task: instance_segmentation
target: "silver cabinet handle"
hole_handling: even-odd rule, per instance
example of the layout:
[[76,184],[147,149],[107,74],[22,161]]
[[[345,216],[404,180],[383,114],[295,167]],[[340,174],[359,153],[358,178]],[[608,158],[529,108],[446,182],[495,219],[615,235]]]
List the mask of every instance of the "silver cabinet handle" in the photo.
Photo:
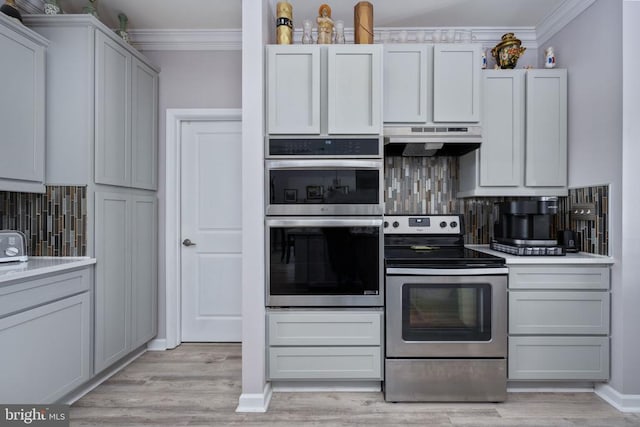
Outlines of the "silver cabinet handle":
[[196,244],[189,239],[185,239],[182,243],[183,245],[188,247],[191,246],[195,246]]

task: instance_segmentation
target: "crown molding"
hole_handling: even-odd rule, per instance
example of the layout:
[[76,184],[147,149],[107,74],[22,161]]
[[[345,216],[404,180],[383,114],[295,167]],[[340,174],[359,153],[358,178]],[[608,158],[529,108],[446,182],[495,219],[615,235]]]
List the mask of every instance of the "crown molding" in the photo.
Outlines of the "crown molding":
[[574,19],[595,2],[595,0],[564,0],[558,7],[543,18],[536,26],[536,38],[539,45],[544,45],[556,34]]
[[222,30],[129,30],[129,36],[132,44],[138,49],[142,51],[233,51],[242,49],[242,33],[241,29],[226,29]]

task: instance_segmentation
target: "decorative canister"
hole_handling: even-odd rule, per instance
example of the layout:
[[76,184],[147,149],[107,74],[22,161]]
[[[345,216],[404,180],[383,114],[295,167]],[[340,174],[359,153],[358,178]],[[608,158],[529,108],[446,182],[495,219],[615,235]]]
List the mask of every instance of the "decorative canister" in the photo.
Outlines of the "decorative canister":
[[277,44],[293,44],[293,29],[292,10],[292,6],[290,3],[282,1],[277,3],[276,10],[277,19],[276,20],[276,27],[277,31],[276,40]]
[[482,69],[486,69],[487,67],[487,60],[486,51],[483,49],[481,53],[481,67]]
[[119,15],[118,13],[119,25],[119,29],[115,31],[117,35],[122,38],[125,42],[129,43],[129,37],[127,28],[128,22],[128,18],[124,13],[120,13]]
[[359,1],[354,8],[354,44],[373,44],[374,40],[373,13],[373,5],[367,1]]
[[97,18],[99,18],[99,15],[97,9],[95,5],[96,0],[88,0],[88,4],[83,8],[83,13],[92,15]]
[[554,52],[553,47],[547,47],[547,48],[545,52],[545,68],[554,68],[556,65],[556,58]]
[[4,4],[0,7],[0,12],[1,12],[21,23],[22,23],[22,19],[21,14],[17,8],[15,2],[15,0],[6,0]]
[[521,46],[521,41],[514,36],[514,33],[507,33],[502,36],[501,40],[491,51],[492,56],[495,58],[496,62],[501,69],[514,69],[519,58],[527,48]]

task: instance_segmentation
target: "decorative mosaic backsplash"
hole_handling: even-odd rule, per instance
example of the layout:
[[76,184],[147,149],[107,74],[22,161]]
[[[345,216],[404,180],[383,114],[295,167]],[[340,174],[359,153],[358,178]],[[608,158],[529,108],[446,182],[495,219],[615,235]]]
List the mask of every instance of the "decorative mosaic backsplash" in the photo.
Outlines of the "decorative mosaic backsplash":
[[[560,199],[559,209],[561,213],[558,217],[558,228],[574,230],[578,233],[579,246],[582,251],[602,255],[608,255],[608,214],[609,192],[608,186],[595,186],[591,187],[578,188],[569,190],[569,197]],[[595,210],[595,220],[578,220],[571,218],[572,205],[592,204],[594,204]]]
[[[493,234],[493,227],[495,220],[494,203],[520,199],[512,197],[487,197],[456,199],[458,187],[458,157],[414,157],[386,156],[385,161],[385,214],[434,214],[463,213],[465,218],[465,244],[488,244]],[[578,231],[581,242],[581,250],[585,252],[608,255],[607,243],[608,239],[607,222],[608,186],[598,186],[570,190],[569,197],[558,197],[559,213],[551,230],[552,236],[556,236],[556,230],[567,229]],[[569,215],[571,204],[596,203],[596,221],[570,220]]]
[[54,186],[48,186],[45,194],[4,192],[0,192],[0,229],[19,230],[26,234],[27,242],[27,254],[31,256],[85,256],[87,252],[86,244],[87,226],[87,216],[86,187]]

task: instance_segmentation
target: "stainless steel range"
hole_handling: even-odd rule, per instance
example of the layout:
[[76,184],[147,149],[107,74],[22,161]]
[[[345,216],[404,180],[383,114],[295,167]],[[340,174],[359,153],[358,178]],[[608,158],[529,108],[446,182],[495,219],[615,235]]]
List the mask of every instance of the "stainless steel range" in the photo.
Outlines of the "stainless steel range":
[[386,280],[386,322],[385,401],[502,401],[506,399],[507,309],[507,269],[502,258],[464,248],[463,216],[459,215],[385,216],[384,241]]

